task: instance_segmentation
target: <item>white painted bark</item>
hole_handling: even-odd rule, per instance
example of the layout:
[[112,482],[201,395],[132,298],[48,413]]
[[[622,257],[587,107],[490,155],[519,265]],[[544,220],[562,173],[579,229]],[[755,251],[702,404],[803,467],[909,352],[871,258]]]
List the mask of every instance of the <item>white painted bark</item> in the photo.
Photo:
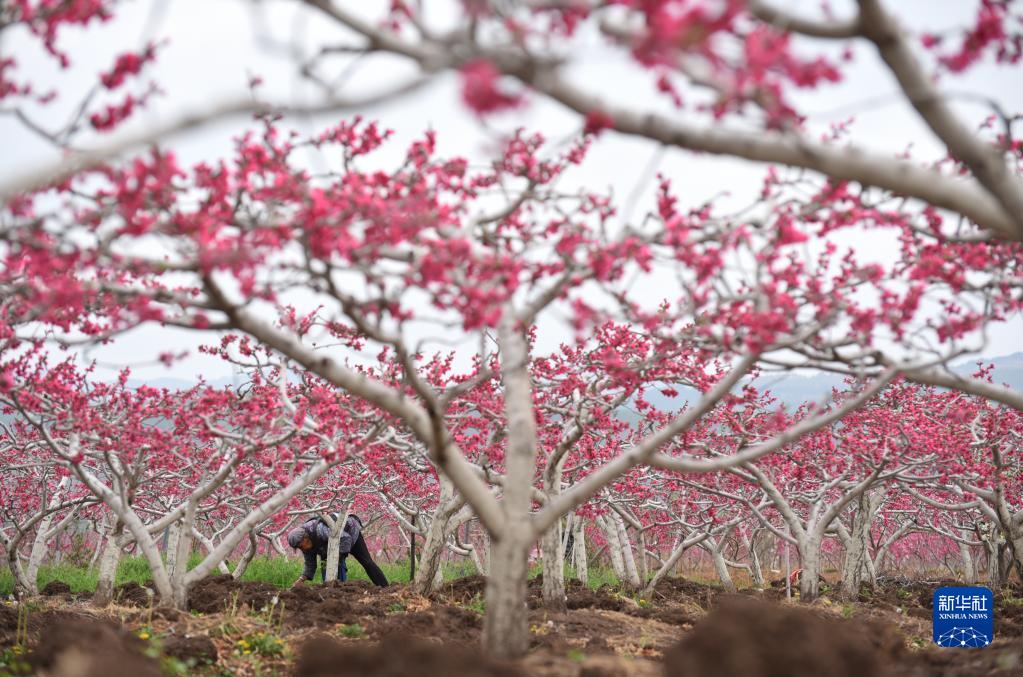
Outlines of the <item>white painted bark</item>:
[[813,534],[808,537],[801,538],[797,545],[800,557],[802,571],[800,579],[800,602],[811,602],[819,596],[820,590],[820,553],[823,534]]
[[619,533],[616,525],[612,522],[608,516],[601,516],[598,521],[604,533],[607,544],[607,549],[615,576],[621,581],[626,581],[627,577],[624,562],[622,555],[622,546]]
[[842,598],[849,601],[854,601],[858,599],[861,585],[866,577],[870,581],[871,559],[869,550],[871,530],[875,516],[883,500],[883,495],[878,491],[865,491],[856,499],[856,509],[851,530],[845,542],[845,556],[843,567],[840,593]]
[[721,583],[721,587],[726,592],[736,592],[736,583],[731,580],[731,574],[728,570],[728,563],[724,559],[724,555],[718,542],[714,538],[709,538],[702,543],[704,549],[710,553],[711,560],[714,564],[714,573],[717,574],[717,580]]
[[488,651],[500,658],[519,657],[527,651],[529,642],[528,627],[528,608],[526,603],[528,568],[528,554],[532,539],[522,539],[521,534],[507,533],[493,539],[490,574],[487,579],[486,594],[487,612],[484,619],[484,644]]
[[28,586],[28,593],[33,596],[39,594],[38,581],[38,572],[47,553],[47,546],[50,527],[54,517],[52,513],[47,515],[38,523],[36,532],[25,569],[25,579]]
[[627,582],[634,587],[639,587],[641,583],[634,555],[630,537],[629,536],[623,519],[617,513],[609,516],[618,532],[618,537],[622,549],[621,553]]
[[193,540],[192,532],[194,527],[197,507],[195,501],[189,501],[182,521],[178,526],[176,542],[171,542],[171,547],[175,552],[173,569],[169,573],[174,607],[180,609],[187,609],[188,595],[188,587],[184,581],[187,574],[189,558],[192,552]]
[[123,533],[123,525],[117,518],[112,516],[113,524],[103,539],[102,553],[100,557],[97,584],[92,600],[94,606],[103,607],[112,602],[117,570],[123,551],[118,541]]
[[577,515],[573,521],[574,538],[573,543],[573,557],[574,567],[577,579],[585,585],[588,585],[588,559],[586,543],[585,524],[582,518]]
[[437,576],[441,568],[441,562],[450,529],[451,517],[464,505],[464,500],[457,496],[452,482],[442,474],[439,475],[440,493],[437,506],[425,535],[424,543],[419,558],[413,588],[418,594],[426,594],[434,590],[439,585]]
[[[213,540],[203,534],[198,529],[194,528],[192,530],[192,536],[207,553],[211,552],[215,547]],[[226,561],[227,560],[221,560],[217,565],[218,572],[224,575],[232,573]]]
[[166,534],[166,539],[165,554],[167,571],[172,575],[177,569],[177,565],[178,549],[177,545],[180,539],[181,527],[180,523],[176,522],[168,527]]
[[750,572],[754,585],[758,589],[764,589],[766,584],[763,572],[763,566],[758,536],[762,533],[758,531],[751,536],[744,537],[750,557]]
[[545,608],[554,611],[565,611],[567,601],[564,576],[564,548],[561,535],[560,521],[544,533],[541,543],[543,572],[542,596]]
[[480,537],[480,542],[475,544],[471,554],[472,560],[477,571],[480,575],[489,576],[490,547],[489,545],[490,541],[489,536],[485,530]]
[[[971,586],[977,582],[977,573],[970,546],[966,542],[959,541],[958,546],[962,578],[964,583]],[[961,534],[964,539],[968,539],[971,535],[965,532]]]
[[348,507],[340,514],[338,519],[334,519],[331,514],[327,513],[321,514],[321,518],[325,521],[330,530],[330,536],[328,541],[327,554],[325,565],[325,580],[328,582],[337,580],[340,561],[340,538],[345,525],[349,513],[349,509]]
[[670,555],[662,564],[647,583],[643,590],[643,596],[649,598],[653,593],[657,585],[663,578],[669,574],[676,565],[687,550],[692,547],[701,543],[710,536],[705,532],[689,536],[687,539],[684,534],[680,534]]
[[258,540],[254,531],[249,534],[249,544],[232,573],[232,577],[236,580],[240,580],[253,560],[258,551]]
[[537,535],[531,514],[533,481],[536,471],[537,438],[529,369],[529,349],[524,331],[511,308],[505,308],[498,330],[502,380],[505,392],[505,414],[507,422],[507,438],[505,458],[504,500],[500,503],[502,527],[492,531],[491,573],[487,583],[487,613],[484,620],[484,646],[488,652],[499,658],[518,658],[528,650],[529,640],[528,619],[526,611],[526,582],[528,571],[528,553]]

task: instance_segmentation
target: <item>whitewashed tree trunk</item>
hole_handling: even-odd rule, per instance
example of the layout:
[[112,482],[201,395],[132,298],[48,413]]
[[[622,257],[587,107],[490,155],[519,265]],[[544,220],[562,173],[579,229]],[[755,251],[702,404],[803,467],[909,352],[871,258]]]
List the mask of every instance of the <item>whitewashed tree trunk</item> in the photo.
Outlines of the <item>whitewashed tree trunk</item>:
[[800,602],[811,602],[819,596],[820,590],[819,582],[820,578],[820,554],[822,542],[822,534],[812,534],[799,540],[798,546],[801,563],[802,572],[800,580]]
[[327,524],[330,529],[325,566],[325,580],[328,582],[337,580],[338,578],[340,559],[340,538],[348,516],[349,509],[347,506],[343,513],[340,514],[338,519],[334,519],[332,515],[324,512],[321,517]]
[[505,455],[506,474],[503,487],[504,497],[500,505],[502,523],[492,532],[491,566],[486,589],[487,613],[484,620],[484,647],[497,658],[517,658],[525,654],[529,645],[529,632],[526,602],[529,551],[536,538],[532,514],[533,482],[536,472],[537,436],[529,368],[529,347],[524,330],[510,306],[504,313],[498,327],[501,373],[505,394],[505,412],[507,424],[507,441]]
[[615,514],[610,516],[618,532],[622,550],[621,552],[626,578],[629,584],[635,587],[639,587],[641,583],[630,539],[623,519],[619,515]]
[[188,591],[185,579],[188,569],[188,561],[192,551],[193,541],[192,533],[194,526],[197,507],[195,501],[188,501],[184,515],[179,525],[176,543],[172,543],[175,553],[174,566],[170,573],[170,580],[174,607],[180,609],[187,609]]
[[619,533],[616,525],[612,522],[608,516],[603,516],[599,519],[599,523],[603,530],[607,541],[607,549],[612,564],[612,568],[617,578],[621,581],[626,581],[627,579],[624,562],[622,555],[622,546]]
[[727,563],[721,549],[717,543],[708,539],[703,545],[711,555],[716,574],[718,577],[723,589],[727,592],[736,592],[736,587],[731,577]]
[[99,607],[104,607],[112,601],[117,569],[123,553],[119,540],[123,532],[123,523],[111,514],[112,525],[108,532],[103,539],[102,553],[100,557],[97,584],[92,600],[93,604]]
[[841,597],[852,602],[858,599],[861,585],[865,577],[870,578],[871,560],[869,549],[871,529],[877,510],[880,506],[883,495],[879,492],[864,491],[856,501],[857,508],[853,520],[852,528],[845,543],[846,552],[843,566],[841,586]]
[[573,544],[573,561],[577,579],[585,585],[588,585],[588,564],[584,520],[577,515],[573,522],[574,535]]
[[637,561],[638,575],[641,585],[648,580],[649,574],[647,563],[647,555],[646,532],[640,529],[637,536],[639,557]]
[[[196,528],[192,528],[192,536],[208,554],[214,550],[215,544],[212,539],[206,536]],[[232,573],[229,568],[226,560],[221,560],[217,565],[219,573],[224,575]]]
[[249,534],[249,544],[232,573],[232,577],[236,580],[240,580],[253,560],[257,552],[258,546],[258,540],[254,531]]
[[414,591],[420,594],[427,594],[442,583],[442,574],[438,583],[438,573],[442,571],[441,562],[451,528],[451,521],[456,512],[460,510],[464,504],[464,499],[457,495],[451,481],[444,474],[439,474],[440,493],[438,504],[426,533],[422,550],[420,554],[413,586]]
[[543,577],[542,596],[545,608],[554,611],[566,611],[566,596],[564,574],[564,552],[559,521],[543,535],[541,544],[542,552]]
[[[976,583],[977,577],[976,569],[970,547],[967,543],[959,542],[958,547],[960,559],[963,582],[968,585],[972,585]],[[962,533],[964,539],[970,536],[966,533]]]
[[486,594],[487,613],[484,620],[484,645],[497,656],[502,658],[522,655],[528,648],[528,609],[526,604],[528,567],[528,554],[532,540],[509,534],[502,534],[500,538],[494,537],[491,548],[492,552],[490,574],[487,579]]
[[1002,586],[1002,582],[1001,570],[998,553],[998,531],[992,530],[984,542],[987,559],[987,578],[988,585],[992,590],[996,590]]
[[755,587],[759,590],[765,589],[765,579],[763,573],[763,569],[761,555],[758,545],[758,536],[761,532],[757,531],[751,536],[744,535],[745,543],[750,556],[750,573]]
[[177,567],[178,549],[177,545],[179,541],[181,529],[180,523],[176,522],[167,528],[165,553],[166,559],[166,569],[172,576]]
[[710,536],[706,533],[702,533],[686,538],[684,533],[679,535],[673,548],[672,552],[647,583],[643,590],[642,595],[648,599],[653,593],[657,585],[676,565],[681,559],[685,552],[690,548],[701,543]]
[[471,558],[479,574],[485,576],[489,576],[490,539],[485,529],[480,537],[480,543],[474,544],[474,548],[471,552]]
[[48,551],[47,547],[50,529],[54,517],[51,512],[38,523],[36,534],[33,541],[25,571],[25,576],[29,594],[34,595],[39,594],[38,581],[38,572]]

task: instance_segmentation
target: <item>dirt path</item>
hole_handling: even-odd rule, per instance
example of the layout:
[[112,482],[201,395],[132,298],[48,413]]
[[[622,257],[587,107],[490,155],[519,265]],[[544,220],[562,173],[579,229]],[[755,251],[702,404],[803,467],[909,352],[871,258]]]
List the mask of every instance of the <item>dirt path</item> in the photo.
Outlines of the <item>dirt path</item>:
[[942,650],[930,645],[931,584],[885,587],[852,605],[824,598],[811,605],[786,604],[775,591],[726,594],[715,588],[678,579],[663,581],[650,603],[626,592],[607,588],[592,591],[574,582],[568,586],[568,612],[552,613],[541,607],[539,581],[530,582],[531,651],[525,660],[509,664],[490,661],[479,654],[485,580],[476,576],[454,581],[427,598],[399,584],[382,590],[363,582],[311,585],[292,590],[220,576],[205,580],[192,591],[190,613],[150,607],[152,597],[146,588],[133,584],[117,589],[118,603],[99,613],[57,585],[21,611],[30,639],[24,656],[11,654],[17,642],[18,613],[13,606],[0,606],[0,647],[6,659],[45,675],[111,675],[111,660],[141,675],[180,672],[211,675],[224,668],[238,675],[270,674],[339,675],[342,666],[361,677],[377,675],[540,675],[545,677],[740,674],[744,675],[823,674],[832,677],[879,675],[960,677],[1023,674],[1023,594],[1000,596],[996,603],[996,643],[989,648],[974,651]]

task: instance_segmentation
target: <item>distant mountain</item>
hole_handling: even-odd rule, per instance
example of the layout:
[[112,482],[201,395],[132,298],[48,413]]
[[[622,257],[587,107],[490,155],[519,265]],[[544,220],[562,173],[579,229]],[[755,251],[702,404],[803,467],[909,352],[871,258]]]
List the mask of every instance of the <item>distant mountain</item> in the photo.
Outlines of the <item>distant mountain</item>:
[[[185,390],[196,385],[198,381],[186,379],[169,377],[160,377],[148,379],[141,379],[132,377],[128,379],[127,384],[130,388],[137,388],[144,385],[155,388],[165,388],[169,390]],[[217,388],[234,385],[231,378],[226,377],[222,377],[212,380],[208,380],[206,384]]]
[[[843,388],[843,377],[835,374],[821,373],[806,375],[795,373],[769,373],[761,376],[754,383],[760,390],[769,392],[791,411],[804,403],[822,401],[834,388]],[[968,376],[976,371],[978,362],[994,365],[993,382],[1003,384],[1013,389],[1023,391],[1023,351],[1006,356],[987,359],[972,358],[952,364],[952,372]],[[645,399],[659,410],[677,410],[687,403],[697,400],[697,392],[692,389],[680,389],[678,397],[667,397],[658,390],[648,390]],[[639,415],[627,405],[619,413],[620,419],[632,422],[638,421]]]
[[[842,388],[843,378],[839,375],[824,373],[805,375],[797,373],[768,373],[754,381],[757,387],[772,394],[783,404],[791,410],[804,403],[823,400],[834,388]],[[952,364],[952,372],[968,376],[976,371],[978,362],[994,364],[993,380],[1014,389],[1023,391],[1023,351],[1006,356],[988,359],[971,358]],[[680,389],[680,395],[673,397],[664,396],[659,390],[651,389],[646,394],[647,401],[657,408],[663,410],[675,410],[696,399],[696,392],[691,389]],[[196,384],[194,380],[166,377],[150,379],[129,378],[128,384],[133,387],[143,385],[174,390],[186,389]],[[618,414],[622,420],[638,421],[638,415],[627,406]],[[222,377],[209,381],[209,385],[216,387],[233,386],[232,378]]]

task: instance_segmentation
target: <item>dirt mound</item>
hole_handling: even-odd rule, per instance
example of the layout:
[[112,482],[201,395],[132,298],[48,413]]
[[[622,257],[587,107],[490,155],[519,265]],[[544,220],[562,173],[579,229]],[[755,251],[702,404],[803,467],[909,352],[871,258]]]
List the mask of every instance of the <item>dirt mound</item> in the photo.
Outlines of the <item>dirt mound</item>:
[[487,580],[484,576],[478,574],[456,579],[443,585],[433,593],[432,597],[436,599],[443,599],[451,603],[460,604],[465,604],[475,599],[484,597]]
[[919,677],[935,675],[942,677],[1013,677],[1023,673],[1023,640],[1017,639],[1008,642],[996,642],[981,650],[934,649],[918,654],[914,654],[906,664],[902,666],[900,672],[908,677]]
[[459,647],[394,638],[372,647],[361,645],[343,644],[322,636],[309,641],[302,646],[295,673],[298,677],[321,677],[350,675],[361,677],[447,677],[454,675],[469,677],[518,677],[521,673],[514,667],[488,659],[476,652]]
[[44,596],[52,596],[70,594],[71,590],[70,586],[64,582],[55,580],[48,583],[40,590],[40,594]]
[[479,643],[482,630],[482,617],[475,612],[455,606],[435,605],[428,610],[391,615],[373,624],[369,629],[372,635],[382,638],[392,637],[396,640],[402,638],[416,637],[425,638],[443,638],[444,642],[467,645],[474,645]]
[[195,584],[189,594],[189,606],[191,610],[210,614],[233,610],[241,613],[266,610],[283,616],[285,625],[292,627],[320,627],[385,616],[389,605],[394,602],[398,587],[379,588],[366,581],[332,582],[314,585],[302,585],[291,589],[283,590],[269,583],[236,581],[229,575],[220,575],[207,578]]
[[1003,592],[995,595],[995,629],[996,637],[1023,637],[1023,605],[1019,600],[1023,595],[1023,591],[1017,590],[1010,592]]
[[162,649],[165,655],[179,659],[190,667],[216,664],[218,657],[217,648],[209,638],[204,636],[171,636],[164,639]]
[[110,622],[104,620],[79,618],[59,620],[47,626],[41,634],[38,645],[29,653],[27,660],[38,673],[44,671],[51,676],[76,677],[107,677],[111,675],[131,675],[143,677],[160,677],[162,673],[157,661],[142,654],[146,646],[141,640]]
[[778,675],[827,675],[831,677],[858,677],[889,674],[890,664],[902,657],[901,638],[889,630],[855,621],[843,621],[823,616],[806,609],[786,608],[760,602],[739,596],[722,596],[716,608],[663,657],[666,674],[680,677],[719,674],[770,677]]
[[114,601],[120,604],[130,606],[141,606],[145,607],[150,606],[155,594],[155,588],[151,587],[146,587],[134,582],[129,582],[115,587],[113,595]]
[[214,613],[233,608],[237,610],[249,609],[258,610],[274,603],[274,599],[280,597],[281,589],[269,583],[259,582],[237,582],[229,573],[204,579],[196,583],[189,592],[189,608],[203,613]]
[[721,594],[722,589],[694,582],[683,578],[665,577],[659,581],[654,590],[654,599],[659,603],[663,602],[682,603],[694,603],[705,609],[711,608],[714,598]]
[[591,590],[579,584],[579,587],[571,586],[566,589],[568,609],[596,608],[617,611],[627,611],[631,606],[620,597],[607,588],[600,588],[596,590]]

